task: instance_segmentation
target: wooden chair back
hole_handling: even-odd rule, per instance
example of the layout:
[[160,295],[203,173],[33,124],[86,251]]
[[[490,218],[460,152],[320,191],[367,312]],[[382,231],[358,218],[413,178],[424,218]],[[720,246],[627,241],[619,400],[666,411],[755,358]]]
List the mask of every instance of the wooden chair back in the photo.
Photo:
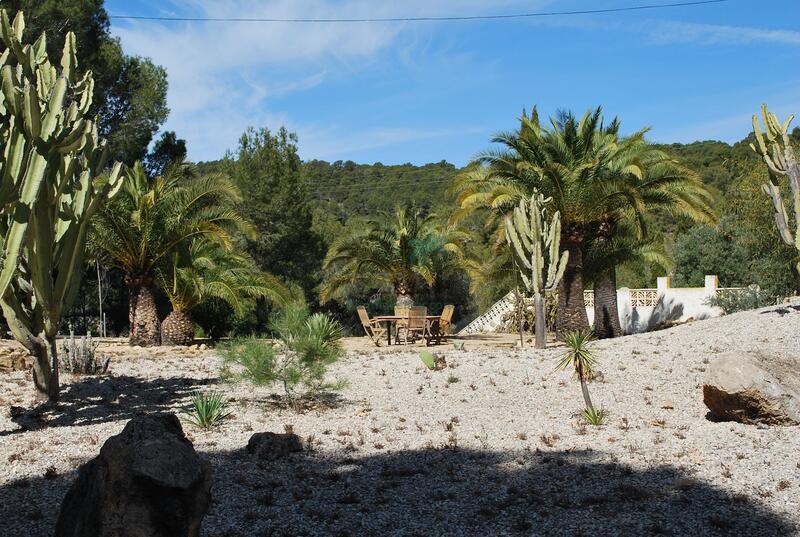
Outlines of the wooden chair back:
[[358,306],[357,310],[360,321],[362,325],[369,335],[371,332],[371,325],[369,316],[364,306]]
[[394,315],[398,317],[408,317],[409,313],[409,307],[407,306],[396,306],[394,310]]
[[449,304],[444,306],[442,313],[440,318],[442,323],[447,325],[451,324],[454,311],[454,305]]
[[409,330],[420,330],[424,329],[426,325],[427,307],[421,306],[414,306],[409,308],[408,325]]

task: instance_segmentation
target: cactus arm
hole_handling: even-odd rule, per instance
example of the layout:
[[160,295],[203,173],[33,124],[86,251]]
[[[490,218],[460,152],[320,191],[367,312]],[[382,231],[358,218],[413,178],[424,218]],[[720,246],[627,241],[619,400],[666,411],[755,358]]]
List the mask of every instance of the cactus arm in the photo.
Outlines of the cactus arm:
[[[769,112],[766,105],[762,105],[761,109],[765,130],[762,131],[757,116],[753,116],[752,121],[756,144],[750,144],[751,149],[760,155],[768,167],[771,176],[769,183],[762,185],[762,191],[770,198],[774,211],[774,219],[780,236],[783,242],[800,250],[800,169],[788,130],[795,116],[791,115],[781,124],[776,115]],[[788,215],[780,190],[778,178],[786,175],[791,190],[795,222],[794,234],[790,227]]]

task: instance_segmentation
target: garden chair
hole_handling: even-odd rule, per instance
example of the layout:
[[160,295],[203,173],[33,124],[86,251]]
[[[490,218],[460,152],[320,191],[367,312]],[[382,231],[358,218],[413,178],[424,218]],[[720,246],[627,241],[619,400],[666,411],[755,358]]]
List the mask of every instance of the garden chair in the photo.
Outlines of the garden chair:
[[436,344],[439,344],[442,340],[446,340],[452,326],[452,319],[454,312],[454,305],[449,304],[444,306],[443,310],[439,319],[435,321],[431,327],[431,335],[436,340]]
[[398,332],[397,336],[399,341],[402,334],[403,343],[408,344],[418,336],[426,339],[426,344],[430,338],[429,325],[427,321],[427,307],[420,307],[416,306],[408,309],[408,319],[404,325],[398,325]]
[[359,318],[367,336],[371,338],[375,345],[379,346],[382,339],[386,334],[388,328],[382,327],[380,322],[371,320],[366,310],[363,306],[359,306],[357,310]]
[[396,306],[394,310],[394,315],[399,318],[395,323],[395,334],[398,334],[401,329],[404,329],[408,322],[409,310],[409,306]]

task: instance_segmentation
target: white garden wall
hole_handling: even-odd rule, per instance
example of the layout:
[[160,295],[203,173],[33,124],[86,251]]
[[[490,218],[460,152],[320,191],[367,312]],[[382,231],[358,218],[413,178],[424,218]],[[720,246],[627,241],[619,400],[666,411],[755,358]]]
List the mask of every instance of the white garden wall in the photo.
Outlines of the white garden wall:
[[[673,288],[669,277],[658,277],[656,288],[642,289],[621,288],[617,290],[618,304],[621,326],[626,334],[643,332],[665,321],[686,321],[690,319],[698,320],[721,315],[721,310],[706,305],[705,301],[719,291],[736,288],[719,288],[717,275],[706,275],[704,287]],[[513,310],[513,291],[463,329],[459,334],[484,333],[497,331],[501,327],[503,316]],[[590,325],[594,317],[593,291],[586,291],[584,297]]]

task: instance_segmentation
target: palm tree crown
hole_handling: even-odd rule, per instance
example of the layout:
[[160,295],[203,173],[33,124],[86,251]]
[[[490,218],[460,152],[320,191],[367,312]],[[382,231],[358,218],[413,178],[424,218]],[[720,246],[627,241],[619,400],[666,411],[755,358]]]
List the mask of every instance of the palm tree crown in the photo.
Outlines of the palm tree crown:
[[339,295],[343,297],[356,282],[379,287],[390,286],[398,298],[413,298],[416,282],[422,281],[429,285],[433,284],[453,247],[436,228],[434,215],[425,216],[418,210],[407,207],[398,207],[393,215],[367,221],[363,228],[336,241],[330,248],[323,265],[329,274],[322,286],[321,297],[324,302]]
[[625,137],[619,136],[620,124],[616,119],[604,126],[601,108],[588,111],[579,119],[567,112],[550,119],[549,126],[541,125],[535,107],[530,116],[523,114],[518,131],[497,135],[492,142],[501,144],[503,148],[482,154],[464,174],[457,178],[452,187],[460,207],[456,220],[477,211],[488,212],[487,225],[496,230],[498,248],[505,243],[501,221],[519,201],[537,191],[552,199],[553,208],[562,215],[562,245],[570,252],[569,263],[559,293],[559,331],[588,328],[583,301],[582,261],[586,240],[592,234],[610,237],[619,222],[626,221],[635,227],[637,236],[644,237],[647,231],[648,214],[657,209],[690,216],[701,221],[712,221],[711,196],[696,174],[645,140],[646,128]]

